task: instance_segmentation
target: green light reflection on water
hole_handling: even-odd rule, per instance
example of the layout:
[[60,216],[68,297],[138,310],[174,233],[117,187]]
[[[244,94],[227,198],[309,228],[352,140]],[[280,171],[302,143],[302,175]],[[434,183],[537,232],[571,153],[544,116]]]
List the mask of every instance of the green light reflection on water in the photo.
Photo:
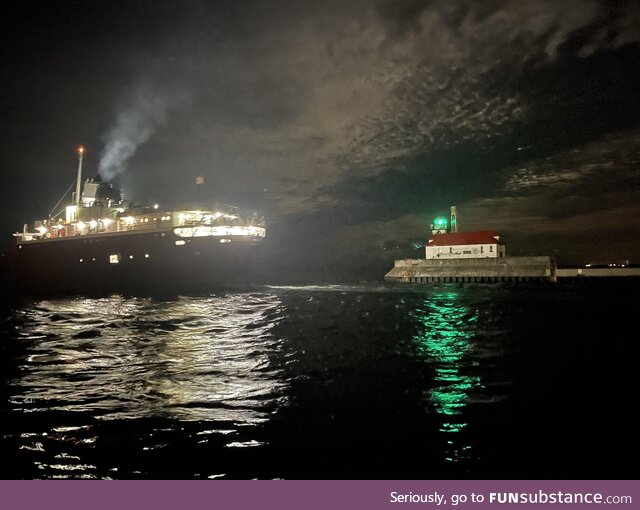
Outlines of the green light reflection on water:
[[[429,399],[435,410],[443,419],[439,429],[444,434],[458,434],[469,425],[462,413],[467,405],[472,389],[482,387],[480,377],[464,373],[465,363],[463,357],[473,349],[473,332],[471,324],[477,320],[477,315],[470,316],[467,308],[460,304],[457,292],[445,290],[434,292],[415,313],[420,325],[420,333],[413,337],[418,349],[435,367],[434,386],[428,391]],[[471,445],[457,445],[456,437],[450,437],[447,443],[446,461],[457,462],[468,458]]]

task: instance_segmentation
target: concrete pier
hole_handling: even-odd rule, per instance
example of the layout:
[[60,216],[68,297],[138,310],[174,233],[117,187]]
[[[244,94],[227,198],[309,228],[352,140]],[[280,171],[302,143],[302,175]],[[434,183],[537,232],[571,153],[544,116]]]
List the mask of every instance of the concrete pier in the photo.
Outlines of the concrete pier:
[[635,282],[640,281],[640,268],[636,267],[576,267],[574,268],[561,268],[556,270],[556,274],[558,281],[570,283],[585,282],[596,282],[619,281],[623,279],[626,281]]
[[556,281],[556,269],[554,260],[547,256],[533,256],[529,257],[510,257],[463,259],[406,259],[396,260],[393,267],[385,276],[385,280],[406,283],[470,282]]

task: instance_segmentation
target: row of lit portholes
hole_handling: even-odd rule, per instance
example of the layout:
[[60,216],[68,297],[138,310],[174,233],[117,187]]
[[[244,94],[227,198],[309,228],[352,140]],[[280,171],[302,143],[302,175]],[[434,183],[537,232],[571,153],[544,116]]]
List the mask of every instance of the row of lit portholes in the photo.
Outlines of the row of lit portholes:
[[[112,263],[119,263],[120,261],[120,257],[118,254],[114,254],[109,256],[109,262]],[[150,258],[150,254],[145,252],[144,256],[145,260]],[[127,257],[131,260],[135,259],[134,258],[134,255],[130,255]],[[79,258],[79,262],[82,263],[86,260],[83,258]],[[96,261],[96,257],[92,257],[90,261],[95,262]]]

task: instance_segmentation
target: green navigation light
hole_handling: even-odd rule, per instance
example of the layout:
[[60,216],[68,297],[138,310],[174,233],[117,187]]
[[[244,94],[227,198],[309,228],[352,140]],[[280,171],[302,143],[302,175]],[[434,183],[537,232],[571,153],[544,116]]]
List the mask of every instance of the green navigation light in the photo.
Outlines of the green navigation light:
[[437,226],[445,226],[449,223],[448,222],[447,218],[441,217],[439,217],[434,220],[434,224]]

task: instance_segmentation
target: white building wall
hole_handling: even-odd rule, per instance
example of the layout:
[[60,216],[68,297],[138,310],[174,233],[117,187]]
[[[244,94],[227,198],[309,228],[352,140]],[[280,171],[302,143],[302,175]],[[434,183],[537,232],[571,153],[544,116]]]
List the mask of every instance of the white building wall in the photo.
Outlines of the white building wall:
[[447,246],[426,246],[426,259],[453,259],[476,258],[494,258],[506,256],[505,246],[497,244],[483,244]]

